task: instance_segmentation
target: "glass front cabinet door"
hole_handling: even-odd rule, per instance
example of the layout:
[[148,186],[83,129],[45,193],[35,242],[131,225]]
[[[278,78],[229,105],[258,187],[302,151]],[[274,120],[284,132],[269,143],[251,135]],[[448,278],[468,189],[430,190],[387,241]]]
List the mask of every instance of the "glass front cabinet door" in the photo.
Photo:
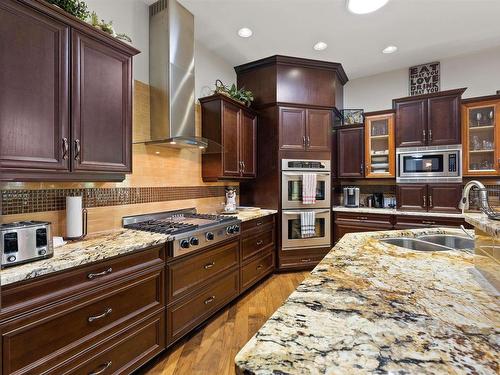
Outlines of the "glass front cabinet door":
[[365,118],[365,174],[366,178],[395,178],[395,149],[394,126],[394,113],[388,113],[386,114],[375,114],[373,115],[367,114]]
[[464,176],[477,176],[500,175],[500,123],[499,118],[500,104],[500,100],[493,100],[472,102],[468,101],[462,105],[462,124],[463,160],[463,172]]

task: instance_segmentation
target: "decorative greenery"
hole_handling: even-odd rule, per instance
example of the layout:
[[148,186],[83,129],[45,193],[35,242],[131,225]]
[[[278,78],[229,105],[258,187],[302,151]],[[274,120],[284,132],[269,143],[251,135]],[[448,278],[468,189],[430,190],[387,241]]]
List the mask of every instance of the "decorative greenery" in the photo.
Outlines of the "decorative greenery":
[[88,22],[93,26],[119,39],[125,40],[129,42],[132,42],[131,38],[125,34],[116,34],[113,27],[112,22],[113,21],[105,22],[102,18],[100,21],[96,13],[97,12],[92,12],[92,14],[91,14]]
[[214,92],[223,94],[228,96],[246,105],[246,106],[250,106],[254,100],[253,93],[249,90],[245,90],[244,87],[239,89],[238,90],[235,84],[233,84],[229,87],[224,85],[222,81],[218,79],[215,84],[215,88]]
[[84,21],[86,21],[89,16],[89,11],[85,2],[81,0],[45,0],[49,3],[57,6],[76,17]]

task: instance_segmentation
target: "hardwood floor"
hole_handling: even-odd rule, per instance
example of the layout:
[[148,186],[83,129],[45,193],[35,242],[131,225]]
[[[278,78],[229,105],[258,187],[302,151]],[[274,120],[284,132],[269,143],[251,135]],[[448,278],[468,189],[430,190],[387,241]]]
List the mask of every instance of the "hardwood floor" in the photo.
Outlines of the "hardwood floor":
[[310,272],[297,272],[284,274],[275,274],[268,278],[258,286],[245,294],[220,312],[205,325],[177,344],[146,367],[141,369],[140,373],[150,375],[235,375],[234,362],[234,356],[277,309],[298,285]]

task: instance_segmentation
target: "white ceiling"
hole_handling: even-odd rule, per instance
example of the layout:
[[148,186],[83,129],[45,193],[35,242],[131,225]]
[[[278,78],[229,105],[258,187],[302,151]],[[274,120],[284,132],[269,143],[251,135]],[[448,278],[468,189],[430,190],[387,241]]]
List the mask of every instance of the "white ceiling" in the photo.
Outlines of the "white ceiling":
[[[366,15],[354,15],[347,11],[344,0],[178,0],[195,15],[196,39],[228,61],[233,66],[272,55],[279,54],[340,62],[351,79],[458,55],[470,53],[500,45],[500,0],[390,0],[385,7],[374,13]],[[254,33],[253,38],[243,39],[237,36],[237,30],[243,26],[250,27]],[[381,50],[391,44],[398,46],[399,51],[391,55],[382,55]],[[316,51],[311,48],[319,40],[326,42],[329,48],[323,51]]]

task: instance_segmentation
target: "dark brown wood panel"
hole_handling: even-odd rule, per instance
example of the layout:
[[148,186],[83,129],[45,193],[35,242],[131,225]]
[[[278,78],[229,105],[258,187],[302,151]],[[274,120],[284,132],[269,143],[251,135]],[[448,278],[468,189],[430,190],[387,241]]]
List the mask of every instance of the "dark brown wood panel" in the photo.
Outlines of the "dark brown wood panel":
[[447,218],[419,216],[396,216],[396,222],[395,229],[411,229],[415,228],[438,227],[451,227],[456,228],[461,226],[459,225],[463,225],[467,228],[473,228],[468,224],[466,223],[464,219],[456,218]]
[[406,147],[425,146],[427,143],[427,100],[413,100],[411,101],[397,102],[395,106],[396,112],[396,132],[396,147]]
[[239,241],[234,241],[224,245],[219,245],[210,250],[204,252],[193,256],[169,263],[168,266],[168,278],[169,304],[173,302],[183,295],[206,283],[215,276],[229,269],[237,266],[239,262]]
[[460,209],[458,207],[462,194],[462,184],[429,184],[428,187],[429,211],[440,212],[460,212]]
[[272,249],[270,249],[258,257],[249,261],[248,263],[242,266],[241,271],[241,292],[245,291],[264,277],[270,274],[274,269],[274,253]]
[[167,309],[167,343],[170,345],[200,324],[218,310],[237,296],[239,292],[239,270],[237,270],[226,274],[193,296],[188,296]]
[[339,241],[345,235],[351,233],[367,232],[376,231],[384,231],[392,229],[392,224],[389,223],[385,224],[365,224],[361,222],[357,222],[339,221],[340,222],[335,222],[334,227],[334,242]]
[[461,144],[460,113],[460,96],[456,95],[451,95],[449,96],[442,96],[429,98],[428,103],[428,145],[436,146],[440,145]]
[[257,117],[255,114],[241,110],[240,115],[240,160],[242,163],[242,176],[245,177],[255,178],[257,173],[257,162],[256,158],[257,154]]
[[310,151],[330,151],[331,147],[332,111],[330,110],[307,109],[306,116],[307,114],[306,125],[307,149]]
[[311,269],[315,267],[324,257],[331,249],[331,247],[325,247],[323,248],[314,248],[310,249],[306,248],[300,249],[291,249],[279,252],[279,271],[294,270]]
[[223,153],[223,172],[224,176],[239,176],[240,172],[239,159],[239,146],[238,144],[240,135],[238,125],[240,113],[240,109],[236,106],[226,102],[222,102],[222,144],[224,148]]
[[265,248],[272,246],[274,249],[275,238],[274,240],[275,230],[274,225],[270,224],[263,228],[261,232],[245,238],[241,240],[241,246],[242,260],[245,260],[261,251]]
[[280,107],[279,111],[280,135],[280,150],[304,150],[306,142],[306,110],[301,108],[285,107]]
[[397,208],[402,210],[419,211],[427,211],[428,205],[427,188],[427,184],[398,184],[396,192]]
[[69,26],[23,5],[16,1],[4,0],[0,2],[0,80],[1,84],[0,95],[0,168],[27,169],[47,169],[61,171],[69,171],[69,70],[68,66],[69,56]]
[[364,127],[356,127],[354,128],[338,129],[337,134],[338,143],[337,146],[338,170],[338,177],[343,178],[362,178],[364,175]]
[[110,45],[99,42],[90,36],[77,31],[72,30],[72,94],[73,170],[78,171],[123,172],[131,172],[132,164],[131,154],[132,150],[132,57]]
[[272,223],[273,223],[275,219],[275,215],[268,215],[263,217],[254,219],[253,220],[245,221],[241,223],[241,236],[244,237],[250,234],[254,234],[254,230],[262,231],[263,228],[267,226],[267,224]]

